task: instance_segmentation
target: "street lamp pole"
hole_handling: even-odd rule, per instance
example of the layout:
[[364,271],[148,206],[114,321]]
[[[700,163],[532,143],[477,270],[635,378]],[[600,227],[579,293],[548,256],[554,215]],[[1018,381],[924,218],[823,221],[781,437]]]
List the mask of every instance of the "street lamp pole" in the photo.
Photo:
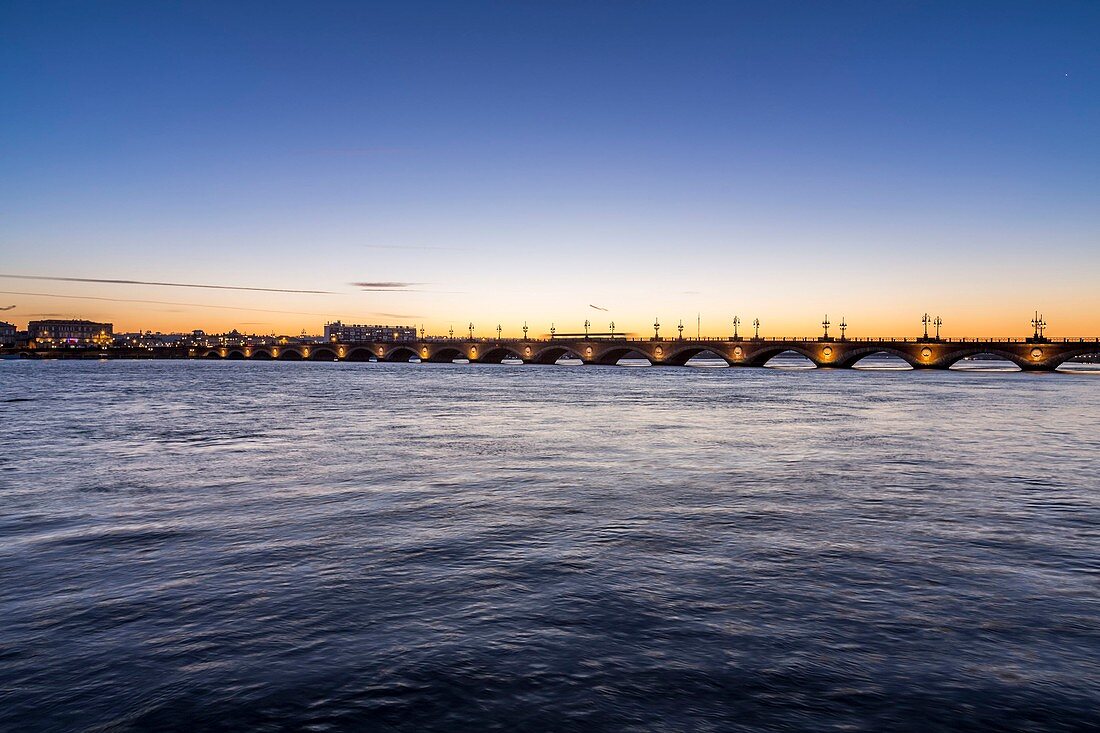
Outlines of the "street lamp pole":
[[658,317],[655,317],[655,321],[653,325],[654,329],[654,340],[659,340],[659,331],[660,325]]
[[528,328],[528,327],[525,320],[522,330],[524,335],[524,340],[527,340]]
[[827,314],[824,319],[822,323],[824,330],[824,334],[823,338],[827,341],[829,337],[828,333],[828,329],[831,324],[829,320]]
[[610,324],[610,337],[614,339],[614,336],[615,324],[613,320]]
[[839,325],[841,332],[841,339],[842,341],[846,340],[846,330],[847,326],[845,317],[842,315],[842,320]]
[[759,335],[760,321],[757,317],[753,322],[754,330],[754,340],[759,340]]
[[733,336],[733,340],[736,341],[740,340],[739,337],[738,328],[741,322],[739,316],[735,315],[733,319],[734,332]]
[[679,337],[678,335],[679,340],[683,340],[683,333],[684,327],[681,318],[679,322],[677,329],[678,327]]
[[928,328],[931,321],[929,316],[926,312],[922,318],[922,322],[924,326],[924,339],[928,339]]
[[589,319],[586,319],[584,323],[585,337],[586,341],[587,340],[589,335],[589,331],[591,324]]
[[940,329],[942,325],[943,321],[939,315],[937,315],[934,320],[933,323],[935,327],[935,337],[938,342],[940,339]]
[[468,326],[469,332],[469,336],[470,340],[474,340],[474,325],[471,321]]

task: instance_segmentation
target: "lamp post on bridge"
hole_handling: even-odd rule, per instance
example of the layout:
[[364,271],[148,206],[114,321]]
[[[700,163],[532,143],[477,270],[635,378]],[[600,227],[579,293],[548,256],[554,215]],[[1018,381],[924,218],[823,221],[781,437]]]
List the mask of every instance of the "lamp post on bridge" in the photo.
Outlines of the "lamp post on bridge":
[[425,329],[424,324],[422,324],[420,330],[420,337],[422,341],[424,340],[425,336]]
[[733,338],[734,341],[740,341],[739,337],[738,328],[741,322],[739,316],[735,315],[733,319],[733,325],[734,329]]
[[684,327],[681,318],[679,322],[677,329],[678,327],[679,337],[678,335],[679,340],[683,340],[683,333]]
[[525,320],[522,330],[524,336],[524,340],[527,340],[528,328],[528,327]]
[[846,341],[846,331],[847,327],[846,320],[843,315],[839,327],[841,332],[840,341]]
[[929,337],[928,330],[929,324],[932,322],[928,314],[926,312],[922,318],[922,322],[924,326],[924,330],[923,339],[927,341]]
[[496,329],[498,336],[498,342],[501,338],[502,330],[502,326],[498,322],[498,325]]
[[588,340],[589,336],[589,331],[591,324],[589,319],[586,319],[584,323],[585,339]]
[[1047,324],[1043,318],[1043,316],[1036,311],[1031,323],[1034,329],[1032,338],[1027,340],[1034,342],[1043,342],[1046,340],[1044,336],[1044,331],[1047,326]]
[[449,337],[452,341],[454,337],[454,329],[452,324],[449,328]]
[[472,340],[474,339],[474,325],[471,321],[468,326],[469,334],[469,339]]
[[610,337],[614,339],[615,324],[613,320],[610,324]]
[[829,340],[828,329],[831,324],[827,315],[826,315],[822,323],[824,330],[824,334],[821,340],[825,341]]
[[552,323],[550,329],[550,339],[553,340],[556,332],[556,329],[554,323]]
[[660,340],[659,333],[660,324],[659,321],[659,317],[655,317],[655,321],[653,325],[654,329],[654,340]]
[[759,335],[760,321],[757,317],[753,322],[754,330],[754,340],[759,340]]
[[938,314],[934,319],[933,323],[935,327],[935,338],[938,342],[940,339],[940,329],[943,323],[941,318]]

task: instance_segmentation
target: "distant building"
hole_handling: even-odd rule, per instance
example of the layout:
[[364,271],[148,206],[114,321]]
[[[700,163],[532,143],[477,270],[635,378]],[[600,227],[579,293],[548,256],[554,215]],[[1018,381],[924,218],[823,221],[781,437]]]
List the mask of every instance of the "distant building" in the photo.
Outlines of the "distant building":
[[15,325],[4,322],[0,322],[0,346],[8,346],[13,345],[16,341],[16,336],[17,330]]
[[325,341],[354,342],[391,341],[415,341],[417,337],[416,327],[406,326],[343,324],[339,321],[324,324]]
[[73,345],[77,346],[108,345],[113,341],[113,324],[92,322],[84,320],[43,320],[28,322],[28,334],[30,339],[39,345]]

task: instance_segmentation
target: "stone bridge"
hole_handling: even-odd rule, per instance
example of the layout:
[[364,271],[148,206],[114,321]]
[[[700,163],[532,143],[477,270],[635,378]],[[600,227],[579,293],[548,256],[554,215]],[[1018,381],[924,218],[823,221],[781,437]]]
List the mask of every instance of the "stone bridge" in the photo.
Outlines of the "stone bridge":
[[507,359],[537,364],[552,364],[565,357],[589,364],[614,365],[622,358],[643,358],[655,365],[682,366],[695,356],[710,353],[732,366],[760,367],[783,352],[801,355],[818,367],[849,368],[873,354],[898,357],[916,369],[945,369],[967,357],[986,355],[1002,358],[1027,371],[1051,371],[1075,356],[1100,355],[1100,339],[1028,339],[1022,340],[948,339],[683,339],[559,338],[550,340],[506,339],[429,339],[405,342],[335,343],[300,345],[190,349],[177,355],[190,358],[408,362],[449,363],[459,359],[475,363],[499,363]]

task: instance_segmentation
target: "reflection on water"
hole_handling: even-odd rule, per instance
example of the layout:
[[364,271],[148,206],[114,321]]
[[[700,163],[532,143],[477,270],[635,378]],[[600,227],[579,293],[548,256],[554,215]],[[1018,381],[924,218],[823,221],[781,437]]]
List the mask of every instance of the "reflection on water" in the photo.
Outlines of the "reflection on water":
[[1090,374],[1028,374],[1020,372],[491,366],[451,364],[7,361],[0,363],[0,619],[0,731],[185,730],[693,730],[697,731],[1084,730],[1100,727],[1100,479],[1100,383]]

